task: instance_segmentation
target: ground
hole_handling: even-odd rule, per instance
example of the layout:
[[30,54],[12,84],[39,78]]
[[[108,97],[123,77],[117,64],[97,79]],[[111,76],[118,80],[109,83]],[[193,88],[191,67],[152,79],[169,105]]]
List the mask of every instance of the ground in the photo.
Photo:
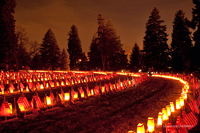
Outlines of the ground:
[[73,105],[67,105],[65,108],[57,107],[44,112],[40,115],[30,115],[22,119],[17,119],[5,122],[0,122],[0,132],[30,132],[34,133],[39,132],[53,132],[74,133],[78,132],[83,133],[110,133],[114,132],[121,133],[125,133],[130,130],[136,130],[137,124],[139,123],[143,123],[146,125],[147,117],[154,117],[155,123],[159,111],[160,113],[165,106],[170,102],[174,102],[179,97],[182,90],[183,85],[179,81],[161,78],[150,77],[148,80],[139,85],[135,87],[130,88],[123,91],[101,96],[90,97],[90,98],[82,101],[78,101]]

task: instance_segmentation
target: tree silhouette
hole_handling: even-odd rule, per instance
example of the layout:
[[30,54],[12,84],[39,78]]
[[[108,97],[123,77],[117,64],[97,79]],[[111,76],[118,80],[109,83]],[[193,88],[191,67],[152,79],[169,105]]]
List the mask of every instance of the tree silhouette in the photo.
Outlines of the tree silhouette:
[[13,14],[15,13],[14,9],[16,6],[16,0],[1,0],[0,3],[0,64],[2,69],[5,65],[5,63],[10,64],[15,64],[16,67],[18,63],[17,60],[17,54],[16,56],[17,49],[17,39],[15,33],[15,22]]
[[200,1],[198,0],[193,0],[194,5],[195,3],[195,8],[191,9],[193,10],[192,15],[192,20],[191,24],[192,22],[191,26],[193,29],[197,29],[196,30],[193,34],[193,39],[195,43],[194,46],[193,53],[192,51],[193,55],[194,56],[192,56],[194,64],[193,64],[195,68],[195,69],[200,68],[200,64],[199,60],[200,54]]
[[59,69],[60,61],[60,50],[57,43],[55,36],[51,29],[49,29],[45,35],[45,36],[43,40],[43,42],[40,47],[40,51],[41,59],[44,69],[48,69],[53,70]]
[[17,49],[16,53],[17,57],[17,68],[20,69],[24,69],[25,66],[30,66],[31,62],[31,58],[27,50],[27,49],[29,45],[29,38],[27,36],[27,32],[24,30],[26,29],[21,26],[19,24],[17,27],[16,25],[15,33],[16,31],[17,45]]
[[42,68],[41,55],[40,57],[39,53],[36,53],[33,57],[32,61],[31,62],[31,69],[34,70],[41,70]]
[[65,51],[67,50],[63,49],[61,56],[61,70],[65,70],[69,71],[70,69],[69,65],[70,61],[69,60],[69,56],[68,52]]
[[[93,43],[92,43],[90,48],[94,48],[90,50],[96,50],[97,54],[100,54],[101,56],[102,69],[105,70],[118,70],[126,68],[127,64],[127,55],[125,55],[125,51],[122,48],[122,46],[120,38],[117,34],[117,33],[114,27],[113,23],[111,19],[110,18],[106,24],[105,25],[105,20],[103,16],[104,15],[99,14],[97,20],[98,18],[98,27],[97,36],[94,40],[93,38]],[[91,51],[89,54],[90,58],[92,53],[96,53]],[[98,64],[100,64],[100,62],[98,59]],[[100,55],[96,56],[99,57],[99,56]],[[95,46],[96,45],[98,46]]]
[[190,34],[189,27],[188,27],[184,12],[181,10],[179,10],[175,15],[174,21],[173,24],[172,42],[171,44],[172,58],[172,67],[175,72],[178,72],[189,71],[191,63],[191,50],[192,46]]
[[102,69],[102,61],[100,47],[98,44],[97,33],[95,33],[92,39],[92,41],[90,47],[90,51],[88,53],[89,60],[88,65],[89,68],[87,68],[91,70],[98,69]]
[[147,68],[151,68],[153,67],[156,71],[160,71],[165,70],[168,68],[169,56],[169,49],[167,43],[166,25],[160,25],[165,21],[161,20],[160,19],[159,10],[156,8],[155,7],[151,13],[151,16],[149,16],[149,19],[147,23],[146,24],[146,28],[144,40],[143,45],[143,51],[145,55],[145,57],[144,61],[146,65]]
[[141,66],[141,62],[142,56],[140,52],[139,46],[137,44],[136,42],[132,49],[132,51],[130,57],[130,69],[134,71],[138,71],[138,68],[139,70]]
[[79,65],[79,61],[82,57],[82,51],[81,42],[78,34],[78,30],[76,26],[74,25],[72,25],[71,28],[70,32],[68,34],[69,38],[68,39],[68,49],[70,60],[70,68],[71,70],[75,70],[80,69],[78,65]]

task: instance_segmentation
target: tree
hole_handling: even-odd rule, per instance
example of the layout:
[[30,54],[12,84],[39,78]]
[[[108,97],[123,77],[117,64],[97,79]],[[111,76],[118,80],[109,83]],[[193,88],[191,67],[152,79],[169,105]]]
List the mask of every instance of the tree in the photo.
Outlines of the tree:
[[106,36],[107,40],[106,38],[107,56],[106,60],[107,64],[107,69],[109,70],[113,70],[117,71],[118,70],[125,69],[128,61],[127,59],[127,55],[125,55],[125,51],[122,48],[123,45],[121,43],[120,37],[118,36],[115,28],[114,27],[113,21],[110,18],[106,24]]
[[67,53],[65,49],[63,49],[61,56],[61,70],[64,70],[69,71],[70,69],[69,65],[70,61],[69,60],[69,56],[68,51]]
[[135,71],[139,71],[137,70],[140,69],[141,65],[141,62],[142,56],[140,52],[139,46],[137,44],[136,42],[132,49],[132,51],[130,57],[130,69]]
[[143,45],[143,51],[145,55],[145,59],[144,60],[147,68],[151,68],[153,67],[156,71],[160,71],[167,70],[169,59],[169,49],[167,43],[166,25],[160,25],[165,21],[161,20],[160,21],[160,17],[159,12],[157,8],[154,8],[152,12],[151,11],[151,16],[149,16],[149,19],[147,23],[146,24],[146,28],[144,40]]
[[105,20],[103,16],[104,15],[99,14],[97,19],[98,21],[98,32],[97,30],[98,38],[97,43],[98,43],[100,51],[101,51],[101,55],[102,63],[103,71],[105,71],[106,55],[107,50],[106,43],[106,31]]
[[82,54],[81,60],[79,60],[79,67],[81,71],[86,71],[87,69],[88,64],[88,60],[86,55],[84,51]]
[[98,38],[97,33],[95,33],[92,39],[92,41],[90,47],[90,51],[88,53],[89,60],[88,65],[89,69],[92,70],[97,69],[95,70],[102,69],[102,61],[100,47],[98,44]]
[[192,22],[191,26],[193,29],[197,29],[196,30],[193,34],[193,39],[195,43],[194,46],[193,53],[192,51],[193,55],[192,57],[194,64],[193,64],[197,70],[197,68],[200,68],[200,64],[199,60],[200,54],[200,1],[198,0],[193,0],[194,5],[195,3],[195,8],[191,9],[193,10],[192,15],[192,20],[191,24]]
[[33,57],[31,64],[31,69],[34,70],[41,70],[42,68],[41,56],[38,54],[40,53],[36,53]]
[[53,70],[59,69],[60,61],[60,50],[57,43],[55,36],[51,29],[49,29],[45,35],[44,39],[43,37],[43,42],[40,47],[40,51],[41,59],[44,69],[48,69]]
[[16,34],[17,42],[17,49],[16,53],[17,57],[17,69],[24,69],[25,66],[30,66],[31,57],[30,56],[28,52],[27,53],[27,49],[29,44],[29,38],[27,36],[27,32],[25,30],[25,28],[24,28],[19,25],[17,25],[15,30]]
[[[104,15],[99,14],[97,20],[98,18],[98,25],[97,38],[94,40],[96,44],[97,43],[96,49],[98,48],[100,52],[101,55],[102,65],[103,70],[118,70],[122,68],[125,68],[127,64],[127,56],[122,48],[122,46],[120,38],[117,34],[117,33],[114,27],[113,23],[111,19],[110,18],[106,24],[105,25],[105,20],[103,16]],[[120,67],[117,67],[118,66]]]
[[0,60],[1,68],[5,66],[5,63],[12,65],[13,64],[17,65],[17,57],[16,53],[17,49],[17,39],[15,33],[15,22],[13,14],[15,13],[14,9],[16,6],[16,0],[1,0],[0,3]]
[[71,70],[75,70],[79,69],[78,64],[79,64],[78,62],[80,58],[81,60],[82,55],[82,51],[81,42],[78,34],[78,30],[76,26],[74,25],[71,26],[71,30],[68,34],[69,38],[68,39],[68,49],[70,60],[70,68]]
[[175,72],[178,72],[189,71],[191,62],[191,51],[192,45],[189,28],[187,24],[187,23],[184,12],[181,10],[180,10],[175,14],[175,18],[173,24],[172,42],[171,44],[172,58],[172,67]]

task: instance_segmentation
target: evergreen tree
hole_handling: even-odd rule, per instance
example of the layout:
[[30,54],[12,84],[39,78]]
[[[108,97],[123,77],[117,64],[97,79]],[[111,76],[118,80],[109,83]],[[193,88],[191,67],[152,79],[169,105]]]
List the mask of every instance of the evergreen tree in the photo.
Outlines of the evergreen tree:
[[[127,55],[125,55],[125,51],[122,48],[122,46],[120,38],[117,34],[116,29],[115,30],[113,22],[110,18],[106,24],[106,35],[107,41],[106,45],[107,49],[107,59],[106,57],[107,66],[108,70],[118,70],[125,69],[127,64]],[[117,66],[122,66],[120,67],[115,67]]]
[[88,69],[92,70],[96,69],[94,70],[102,69],[102,61],[100,47],[98,44],[98,40],[97,36],[98,37],[96,33],[93,37],[90,47],[90,51],[88,53],[89,60],[88,65],[89,68]]
[[81,42],[78,34],[78,30],[76,26],[74,25],[71,26],[71,30],[68,34],[69,38],[68,39],[68,49],[70,60],[70,69],[73,70],[79,69],[79,61],[78,63],[79,59],[83,58],[82,57],[82,51]]
[[40,53],[36,53],[33,57],[31,64],[31,69],[34,70],[41,70],[42,68],[41,56],[38,54]]
[[61,56],[61,70],[65,70],[69,71],[70,69],[69,65],[70,61],[69,60],[69,56],[68,52],[65,51],[67,50],[63,49]]
[[193,53],[192,51],[193,55],[192,58],[194,61],[193,60],[194,64],[193,64],[197,70],[197,68],[200,68],[200,63],[199,59],[200,55],[200,1],[198,0],[193,0],[194,5],[195,3],[195,8],[193,8],[192,17],[192,28],[197,30],[193,33],[193,39],[195,43],[194,46]]
[[107,52],[108,47],[106,47],[107,43],[106,45],[106,38],[107,40],[106,35],[106,29],[105,20],[103,16],[104,15],[99,14],[97,18],[98,22],[98,28],[97,35],[98,33],[98,38],[97,43],[98,41],[99,48],[101,52],[101,56],[102,62],[103,71],[105,71],[106,58]]
[[100,14],[99,13],[97,20],[98,18],[98,28],[97,35],[98,35],[95,41],[96,41],[98,46],[96,46],[96,50],[98,48],[100,52],[102,65],[103,70],[118,70],[124,68],[126,68],[127,62],[127,55],[125,55],[125,51],[122,48],[122,46],[120,38],[117,34],[117,33],[114,27],[113,23],[111,19],[110,18],[106,24],[105,25],[105,20],[103,16]]
[[172,42],[171,44],[172,58],[172,67],[175,72],[178,72],[189,71],[191,62],[191,50],[192,46],[190,34],[189,28],[186,23],[187,23],[184,12],[181,10],[180,10],[175,14],[175,18],[173,24]]
[[16,6],[16,0],[1,0],[0,3],[0,65],[2,69],[5,65],[5,63],[12,65],[13,64],[17,65],[18,64],[17,59],[17,54],[16,56],[17,48],[17,41],[15,33],[15,22],[13,14],[15,13],[14,9]]
[[142,56],[140,52],[139,46],[137,44],[136,42],[132,49],[132,51],[130,57],[130,69],[134,71],[138,71],[138,68],[139,70],[141,66],[141,62]]
[[88,62],[87,57],[84,51],[82,54],[82,57],[80,61],[79,59],[79,65],[80,63],[79,67],[81,71],[86,71],[87,70]]
[[55,36],[51,29],[49,29],[45,35],[44,40],[43,38],[43,43],[41,44],[40,49],[41,60],[43,64],[44,69],[48,69],[53,70],[59,69],[60,61],[60,50],[57,43]]
[[127,55],[125,53],[125,49],[124,51],[121,47],[120,50],[115,53],[115,57],[114,55],[113,58],[114,56],[113,61],[114,62],[111,70],[118,71],[123,69],[127,69],[128,62]]
[[154,8],[148,21],[146,24],[146,28],[144,40],[143,45],[143,50],[145,54],[145,58],[144,60],[147,68],[152,68],[152,67],[157,71],[159,71],[166,70],[168,66],[169,60],[169,49],[167,43],[166,25],[160,25],[165,21],[161,20],[160,21],[160,17],[159,12],[157,8]]

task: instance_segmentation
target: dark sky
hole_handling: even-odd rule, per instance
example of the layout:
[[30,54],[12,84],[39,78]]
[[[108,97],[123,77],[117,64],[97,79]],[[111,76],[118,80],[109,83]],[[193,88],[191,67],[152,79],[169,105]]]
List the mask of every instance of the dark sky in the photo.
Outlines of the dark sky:
[[185,13],[185,15],[190,21],[192,17],[192,9],[194,5],[191,0],[16,0],[17,4],[14,15],[17,25],[20,25],[26,29],[29,38],[33,41],[35,40],[41,43],[44,36],[48,29],[51,28],[55,35],[60,48],[67,48],[67,41],[68,37],[67,35],[72,25],[76,25],[78,29],[82,47],[84,52],[88,52],[91,43],[92,37],[97,30],[97,18],[98,14],[102,14],[107,21],[109,18],[113,20],[114,25],[117,32],[120,37],[123,44],[123,48],[128,52],[131,50],[135,42],[137,42],[141,49],[143,45],[143,38],[145,34],[145,24],[149,18],[150,14],[154,7],[157,7],[160,12],[161,19],[165,21],[164,24],[167,25],[168,41],[168,45],[171,42],[172,24],[175,14],[179,10],[183,10]]

